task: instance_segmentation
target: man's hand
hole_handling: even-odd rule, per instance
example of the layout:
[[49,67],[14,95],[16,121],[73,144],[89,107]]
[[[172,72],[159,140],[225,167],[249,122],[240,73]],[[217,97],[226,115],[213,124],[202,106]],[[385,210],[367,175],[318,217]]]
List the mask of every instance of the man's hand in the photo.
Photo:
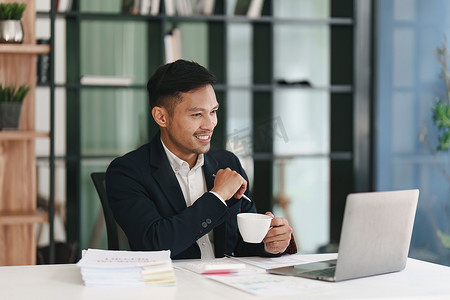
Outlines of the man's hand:
[[273,218],[271,222],[271,228],[266,235],[263,241],[264,242],[266,251],[274,254],[277,253],[281,253],[285,251],[288,246],[289,246],[292,232],[292,228],[289,225],[287,220],[283,218],[274,218],[274,216],[270,211],[265,213]]
[[247,187],[247,181],[238,173],[228,168],[222,169],[217,172],[215,176],[213,189],[210,190],[218,194],[225,200],[229,200],[234,196],[235,198],[240,199],[244,193]]

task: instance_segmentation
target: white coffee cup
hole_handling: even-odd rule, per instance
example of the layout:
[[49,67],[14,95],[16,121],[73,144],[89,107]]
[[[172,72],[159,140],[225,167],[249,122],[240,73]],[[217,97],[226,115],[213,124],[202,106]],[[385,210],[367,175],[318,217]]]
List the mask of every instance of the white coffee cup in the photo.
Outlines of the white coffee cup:
[[270,227],[272,217],[267,215],[255,213],[241,213],[237,215],[237,221],[239,230],[242,237],[245,242],[252,243],[260,243],[263,239],[267,233]]

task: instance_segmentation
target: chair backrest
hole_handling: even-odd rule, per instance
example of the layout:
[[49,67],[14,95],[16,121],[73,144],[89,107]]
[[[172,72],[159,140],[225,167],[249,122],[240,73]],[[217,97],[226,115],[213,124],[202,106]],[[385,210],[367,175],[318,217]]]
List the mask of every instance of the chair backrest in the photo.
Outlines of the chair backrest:
[[107,234],[108,248],[110,250],[119,250],[119,240],[118,229],[117,224],[114,217],[109,205],[107,198],[105,183],[105,172],[95,172],[90,174],[100,199],[103,210],[105,221]]

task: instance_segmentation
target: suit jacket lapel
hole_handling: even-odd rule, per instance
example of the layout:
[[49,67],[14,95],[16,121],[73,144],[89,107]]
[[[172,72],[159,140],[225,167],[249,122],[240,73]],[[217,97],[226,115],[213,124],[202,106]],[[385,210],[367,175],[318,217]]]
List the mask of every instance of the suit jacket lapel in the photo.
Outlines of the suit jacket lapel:
[[208,191],[212,189],[214,185],[214,176],[218,170],[218,163],[212,156],[207,153],[204,156],[204,162],[203,169],[206,183]]
[[156,170],[151,174],[155,180],[159,185],[162,191],[165,195],[167,197],[168,201],[177,213],[180,212],[186,208],[186,204],[181,188],[164,151],[160,138],[160,134],[157,134],[149,144],[151,156],[150,159],[150,164]]

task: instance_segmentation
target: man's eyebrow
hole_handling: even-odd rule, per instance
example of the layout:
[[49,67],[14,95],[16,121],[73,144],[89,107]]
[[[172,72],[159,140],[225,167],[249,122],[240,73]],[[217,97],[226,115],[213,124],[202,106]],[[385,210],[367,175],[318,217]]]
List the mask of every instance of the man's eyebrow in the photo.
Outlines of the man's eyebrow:
[[[198,107],[193,107],[188,109],[189,112],[203,111],[207,111],[209,110],[204,108]],[[217,110],[219,108],[219,104],[215,106],[211,109],[213,110]]]

